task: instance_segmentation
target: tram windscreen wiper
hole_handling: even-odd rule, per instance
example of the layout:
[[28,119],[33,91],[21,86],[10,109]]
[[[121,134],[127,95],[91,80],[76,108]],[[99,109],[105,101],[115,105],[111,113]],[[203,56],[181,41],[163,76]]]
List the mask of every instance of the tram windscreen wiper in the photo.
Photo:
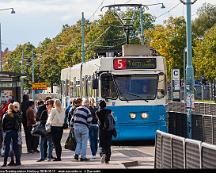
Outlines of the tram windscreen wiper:
[[117,90],[117,92],[119,97],[120,99],[120,97],[124,99],[128,102],[129,100],[124,96],[123,95],[118,86],[118,85],[114,79],[112,75],[112,77],[113,81]]
[[128,102],[129,100],[124,96],[120,94],[120,96],[118,96],[124,99]]
[[147,102],[149,101],[147,100],[141,96],[137,94],[129,92],[127,92],[127,94],[131,94],[130,95],[138,97]]

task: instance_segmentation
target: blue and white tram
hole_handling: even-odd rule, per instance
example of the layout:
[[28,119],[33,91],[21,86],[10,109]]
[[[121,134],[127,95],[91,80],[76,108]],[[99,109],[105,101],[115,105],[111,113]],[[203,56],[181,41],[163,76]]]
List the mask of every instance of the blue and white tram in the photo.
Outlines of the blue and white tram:
[[[116,122],[117,138],[112,139],[117,141],[140,140],[153,140],[155,137],[155,133],[158,129],[167,132],[166,111],[167,98],[166,91],[166,73],[165,58],[160,56],[154,56],[150,55],[146,56],[134,56],[125,54],[121,57],[104,57],[92,60],[84,63],[82,68],[82,72],[80,74],[81,64],[76,65],[62,70],[61,74],[63,101],[68,97],[80,97],[81,94],[84,97],[94,97],[98,101],[101,99],[106,99],[108,108],[113,111]],[[80,76],[82,76],[82,88],[80,88]]]

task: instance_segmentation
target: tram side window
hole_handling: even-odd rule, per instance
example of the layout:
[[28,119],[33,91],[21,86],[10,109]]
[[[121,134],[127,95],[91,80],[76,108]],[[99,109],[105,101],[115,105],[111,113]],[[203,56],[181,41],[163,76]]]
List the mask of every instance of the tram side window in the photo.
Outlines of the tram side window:
[[65,81],[62,81],[62,92],[65,97],[66,95],[66,85]]
[[166,94],[166,79],[164,74],[159,75],[161,74],[159,74],[158,87],[157,94],[157,98],[159,98],[159,99],[164,97]]
[[76,97],[79,97],[80,95],[80,81],[76,81]]
[[101,95],[104,99],[105,98],[117,99],[116,86],[115,88],[114,82],[111,75],[109,74],[102,74],[101,77]]

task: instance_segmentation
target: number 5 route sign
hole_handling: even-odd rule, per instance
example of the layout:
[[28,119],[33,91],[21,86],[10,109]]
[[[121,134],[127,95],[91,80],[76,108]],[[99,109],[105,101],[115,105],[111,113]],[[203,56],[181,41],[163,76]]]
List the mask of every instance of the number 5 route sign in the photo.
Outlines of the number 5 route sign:
[[44,82],[39,82],[35,83],[32,83],[32,90],[47,90],[47,84]]

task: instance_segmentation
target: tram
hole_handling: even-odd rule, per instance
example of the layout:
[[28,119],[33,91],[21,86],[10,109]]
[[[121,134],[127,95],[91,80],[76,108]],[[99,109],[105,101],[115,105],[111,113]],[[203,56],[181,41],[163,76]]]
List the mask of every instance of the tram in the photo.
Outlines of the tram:
[[77,64],[71,67],[66,68],[61,70],[62,92],[62,101],[66,107],[69,98],[86,97],[93,97],[97,102],[102,99],[106,100],[107,106],[113,112],[116,123],[117,137],[112,139],[115,141],[154,140],[155,136],[156,130],[167,131],[166,112],[167,99],[166,86],[166,71],[165,58],[155,54],[152,50],[146,46],[140,45],[123,45],[121,57],[101,57],[97,59],[90,60],[84,63]]

